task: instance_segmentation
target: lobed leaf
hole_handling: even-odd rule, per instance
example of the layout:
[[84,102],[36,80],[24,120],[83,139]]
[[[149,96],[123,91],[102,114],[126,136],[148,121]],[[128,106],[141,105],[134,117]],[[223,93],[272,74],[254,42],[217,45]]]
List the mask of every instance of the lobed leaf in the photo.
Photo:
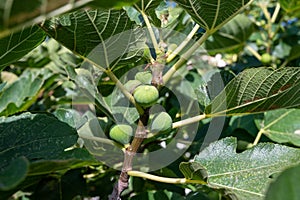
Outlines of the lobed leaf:
[[226,189],[227,193],[237,197],[238,199],[243,200],[253,199],[254,200],[260,200],[264,199],[267,188],[271,180],[270,176],[289,167],[299,163],[300,155],[300,150],[293,148],[270,143],[261,143],[256,146],[241,153],[236,153],[237,142],[235,138],[225,138],[211,144],[196,156],[193,161],[189,162],[180,163],[180,169],[187,179],[196,179],[205,180],[210,188]]

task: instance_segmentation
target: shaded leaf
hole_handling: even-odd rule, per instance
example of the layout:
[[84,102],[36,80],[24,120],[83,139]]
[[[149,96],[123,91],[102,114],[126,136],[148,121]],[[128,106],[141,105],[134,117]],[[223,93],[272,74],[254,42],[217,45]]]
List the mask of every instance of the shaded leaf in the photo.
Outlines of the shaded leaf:
[[290,61],[296,59],[300,57],[300,45],[295,45],[293,46],[292,47],[290,53],[287,59],[288,60]]
[[25,179],[26,176],[29,169],[29,164],[28,160],[24,157],[21,157],[14,160],[5,168],[0,171],[0,190],[9,190],[15,187],[21,182]]
[[258,127],[263,134],[264,134],[272,140],[279,143],[289,143],[293,144],[300,147],[300,110],[298,109],[278,109],[280,110],[269,111],[264,113],[264,119],[259,123],[257,123]]
[[222,27],[209,38],[205,42],[205,46],[208,51],[210,54],[214,54],[222,52],[238,52],[243,49],[245,45],[247,40],[250,36],[254,30],[254,26],[252,22],[249,18],[244,15],[240,14],[235,17],[230,21]]
[[186,10],[199,25],[206,29],[206,31],[211,30],[216,30],[226,23],[236,15],[243,9],[247,6],[248,3],[253,2],[250,0],[212,0],[214,1],[208,0],[189,1],[187,0],[174,0]]
[[21,58],[36,47],[41,43],[43,42],[45,38],[45,34],[40,28],[36,26],[32,26],[21,31],[20,32],[12,33],[8,36],[0,39],[0,71],[5,67]]
[[259,200],[263,199],[268,186],[271,180],[270,177],[273,174],[283,170],[298,163],[300,158],[300,150],[293,148],[270,143],[261,143],[256,146],[241,153],[236,153],[237,142],[235,138],[225,138],[211,144],[196,156],[192,162],[181,163],[180,170],[185,174],[186,178],[190,178],[189,174],[198,173],[202,171],[203,176],[207,182],[209,187],[221,189],[226,189],[228,193],[236,197],[241,200]]
[[297,0],[279,0],[279,2],[282,8],[288,13],[293,14],[291,13],[296,12],[300,10],[300,2]]
[[270,186],[266,195],[266,200],[280,200],[284,199],[293,200],[299,200],[300,198],[299,194],[300,186],[300,167],[298,164],[298,166],[290,168],[284,171],[278,176],[274,182],[270,184]]
[[8,166],[11,161],[21,156],[25,156],[30,161],[44,160],[55,159],[67,148],[75,144],[78,137],[75,129],[72,128],[51,115],[43,114],[37,114],[23,113],[23,114],[6,118],[1,116],[0,121],[0,169]]
[[26,110],[30,105],[32,105],[38,96],[38,94],[47,79],[51,77],[56,75],[51,74],[49,70],[44,69],[42,70],[28,70],[24,71],[20,77],[14,82],[10,85],[6,86],[0,94],[0,115],[10,115],[22,111]]
[[293,67],[274,70],[262,67],[263,68],[258,68],[246,69],[231,81],[212,102],[211,104],[207,106],[205,112],[209,115],[215,116],[218,115],[230,115],[254,113],[263,112],[269,110],[283,108],[291,108],[300,106],[300,68]]

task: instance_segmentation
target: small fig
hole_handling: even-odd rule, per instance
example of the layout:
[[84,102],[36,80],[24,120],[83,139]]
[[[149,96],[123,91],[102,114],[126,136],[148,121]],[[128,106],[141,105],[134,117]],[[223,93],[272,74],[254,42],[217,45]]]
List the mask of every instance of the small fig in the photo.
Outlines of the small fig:
[[136,102],[143,107],[149,107],[155,104],[157,100],[159,97],[159,93],[156,87],[155,87],[151,85],[140,85],[134,90],[133,95]]
[[134,93],[133,92],[138,86],[142,84],[139,80],[130,80],[124,84],[124,86],[128,92],[129,91],[130,93]]
[[266,53],[262,54],[261,58],[261,62],[264,64],[268,64],[271,63],[272,59],[272,57],[269,53]]
[[150,128],[150,132],[153,133],[163,133],[168,131],[172,129],[172,119],[168,113],[166,112],[163,112],[156,114],[153,119]]
[[152,73],[149,71],[145,71],[143,72],[139,72],[135,75],[135,79],[143,83],[144,84],[151,84],[152,77]]
[[110,129],[110,130],[109,134],[110,138],[120,143],[125,145],[131,142],[131,138],[133,135],[133,131],[132,127],[126,124],[119,124],[114,126]]

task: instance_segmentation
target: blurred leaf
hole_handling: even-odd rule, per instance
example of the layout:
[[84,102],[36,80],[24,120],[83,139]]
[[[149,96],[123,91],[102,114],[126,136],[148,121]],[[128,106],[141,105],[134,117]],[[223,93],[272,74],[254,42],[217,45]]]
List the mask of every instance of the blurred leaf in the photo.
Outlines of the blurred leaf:
[[272,140],[279,143],[289,143],[293,144],[300,147],[300,110],[298,109],[278,109],[280,110],[269,111],[264,113],[264,119],[259,123],[257,123],[258,127],[263,134],[264,134]]
[[278,58],[283,59],[288,56],[289,56],[292,48],[291,46],[287,44],[282,41],[280,41],[278,45],[276,45],[272,55]]
[[271,183],[266,195],[266,200],[280,200],[284,199],[293,200],[299,200],[300,198],[299,194],[300,186],[300,167],[298,164],[298,166],[290,168],[284,171],[277,177],[275,181]]
[[253,0],[244,0],[246,1],[238,0],[200,0],[196,1],[180,0],[175,0],[178,4],[184,8],[192,17],[195,21],[197,23],[207,31],[212,30],[216,30],[218,29],[230,20],[249,4]]
[[291,14],[300,10],[300,2],[297,0],[279,0],[279,2],[281,6],[286,12]]
[[211,116],[224,115],[231,115],[255,113],[264,112],[264,111],[282,108],[296,108],[300,106],[300,68],[294,67],[285,68],[274,70],[262,67],[258,68],[246,69],[231,81],[220,93],[217,97],[213,99],[212,103],[206,107],[206,113]]
[[4,90],[0,94],[0,115],[10,115],[28,109],[30,105],[32,105],[36,100],[38,96],[39,92],[42,88],[46,80],[50,78],[50,76],[56,76],[51,74],[49,70],[44,69],[42,70],[28,70],[24,71],[20,77],[16,81],[4,88]]
[[21,32],[11,33],[10,35],[0,39],[0,71],[5,67],[21,58],[36,47],[43,42],[45,38],[45,34],[40,28],[36,26],[32,26],[32,27],[27,28],[20,31]]
[[29,164],[28,160],[24,157],[19,157],[14,160],[5,168],[0,171],[0,190],[9,190],[15,187],[24,180],[26,176],[29,169]]
[[296,59],[300,57],[300,45],[296,45],[292,46],[292,48],[288,57],[287,60],[291,61],[292,60]]
[[[300,150],[293,148],[270,143],[261,143],[256,146],[241,153],[236,153],[237,142],[235,138],[225,138],[211,144],[196,156],[195,156],[194,161],[181,163],[180,169],[187,179],[188,178],[199,179],[207,181],[209,187],[221,189],[226,189],[228,193],[236,197],[241,200],[260,200],[264,199],[264,195],[271,180],[270,176],[300,162]],[[201,173],[202,177],[198,175],[191,177],[191,174],[196,174]]]
[[1,116],[0,121],[0,161],[1,159],[0,169],[2,169],[10,164],[11,161],[21,156],[25,156],[29,161],[33,161],[55,159],[59,157],[58,155],[62,154],[65,149],[75,144],[78,138],[76,130],[72,128],[68,125],[58,120],[54,116],[43,114],[37,114],[23,113],[23,114],[6,118]]
[[245,45],[247,40],[253,32],[254,30],[254,26],[251,20],[247,17],[245,15],[239,14],[226,24],[222,27],[209,38],[205,42],[205,46],[208,51],[210,54],[223,53],[225,52],[230,53],[235,53],[241,51]]

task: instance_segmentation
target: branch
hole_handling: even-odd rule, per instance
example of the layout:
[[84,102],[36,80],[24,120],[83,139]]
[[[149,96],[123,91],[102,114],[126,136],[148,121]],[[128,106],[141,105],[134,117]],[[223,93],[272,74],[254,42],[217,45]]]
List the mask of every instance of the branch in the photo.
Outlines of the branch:
[[201,115],[200,115],[193,117],[183,120],[176,122],[175,121],[172,125],[172,128],[177,128],[190,124],[201,121],[202,120],[206,118],[206,116],[207,115],[203,114]]

